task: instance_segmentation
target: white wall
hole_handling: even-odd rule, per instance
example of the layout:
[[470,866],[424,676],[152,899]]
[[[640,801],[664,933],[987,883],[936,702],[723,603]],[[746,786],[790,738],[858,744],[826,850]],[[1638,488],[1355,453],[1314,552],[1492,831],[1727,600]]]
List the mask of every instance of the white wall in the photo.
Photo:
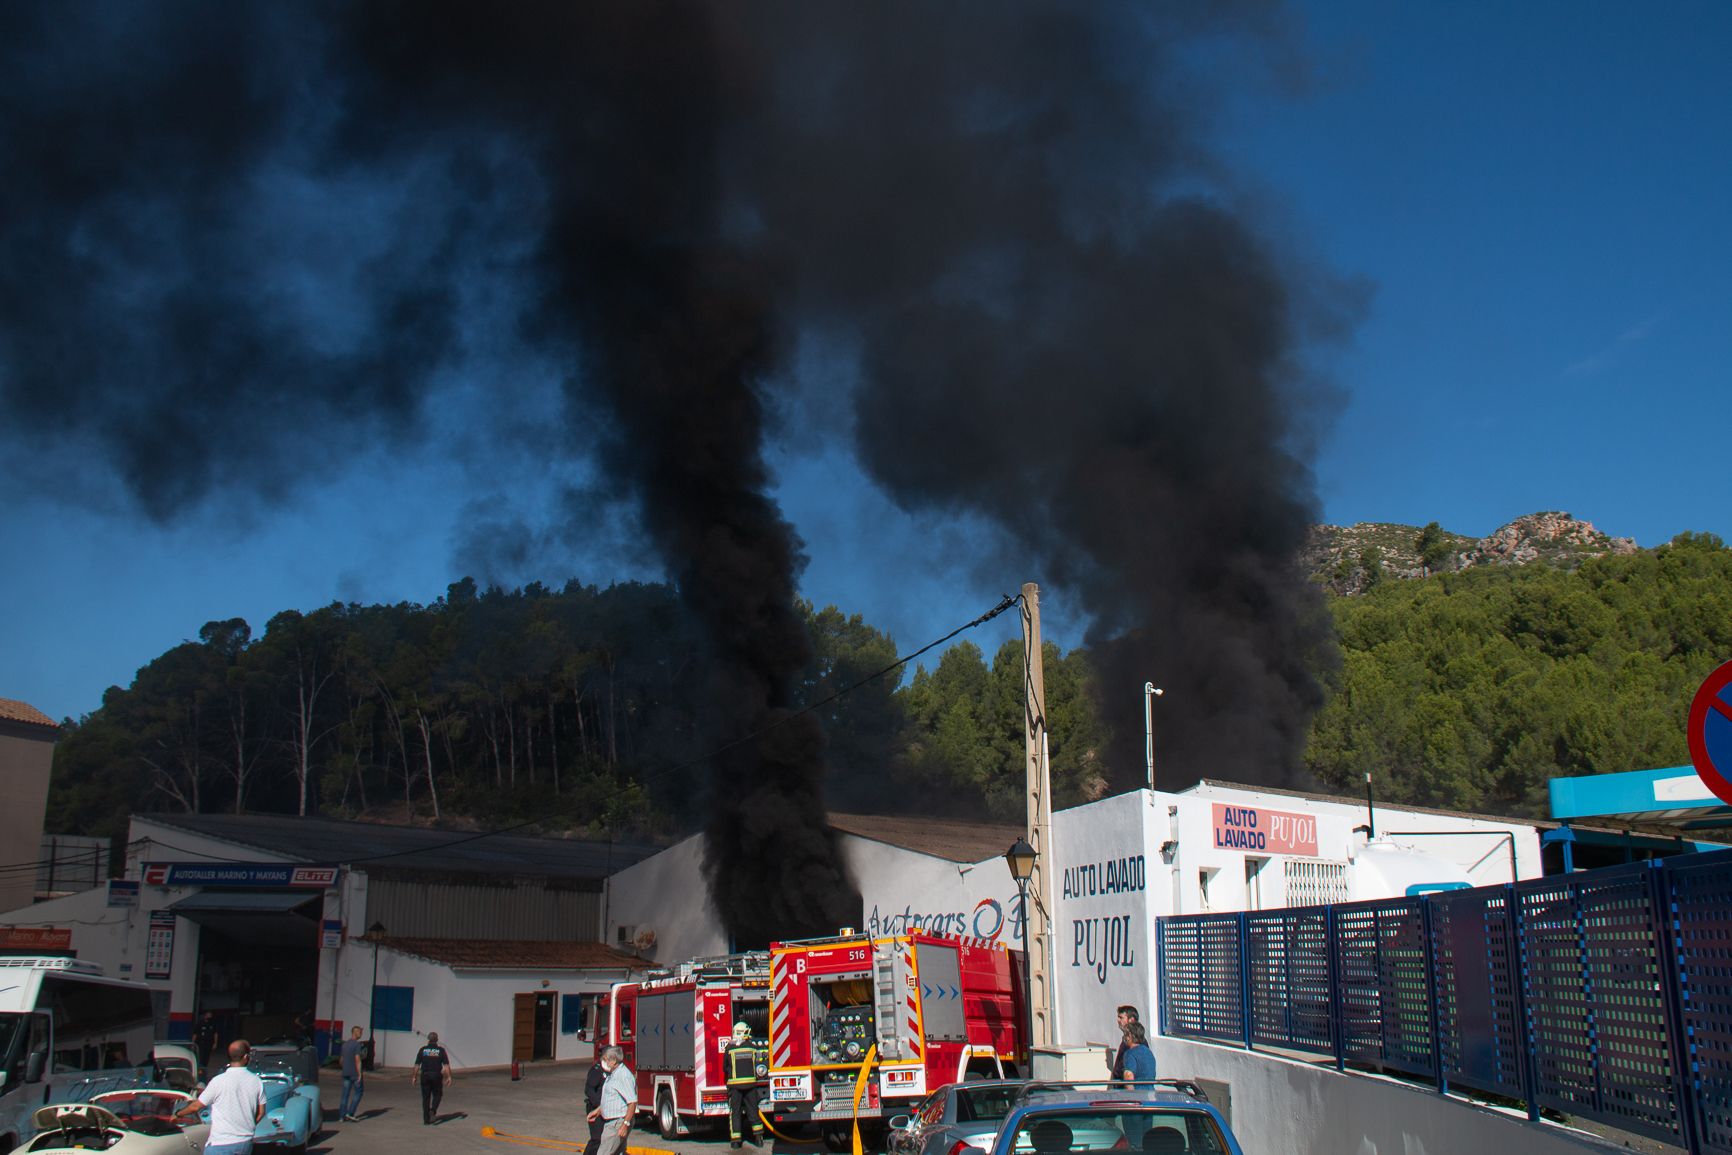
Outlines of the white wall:
[[1022,928],[1017,886],[1000,856],[972,864],[959,863],[853,835],[843,835],[842,845],[848,868],[862,890],[863,930],[872,935],[895,935],[918,929],[985,939],[1019,949]]
[[1495,1110],[1389,1079],[1336,1071],[1331,1067],[1288,1060],[1257,1052],[1160,1038],[1152,1039],[1160,1077],[1215,1079],[1231,1087],[1231,1123],[1246,1151],[1325,1153],[1329,1155],[1435,1155],[1517,1152],[1527,1155],[1609,1155],[1622,1147],[1554,1124],[1529,1122],[1521,1113]]
[[[1201,783],[1185,792],[1156,796],[1179,808],[1180,836],[1175,868],[1180,872],[1181,913],[1199,913],[1203,910],[1198,879],[1200,869],[1218,870],[1210,889],[1210,910],[1248,910],[1244,870],[1246,857],[1268,857],[1274,876],[1265,878],[1265,896],[1271,896],[1269,883],[1277,879],[1283,856],[1213,846],[1213,804],[1217,802],[1316,818],[1318,860],[1351,862],[1365,842],[1365,835],[1352,829],[1367,822],[1366,808],[1360,803],[1319,801],[1282,794]],[[1376,830],[1402,848],[1450,861],[1463,869],[1476,887],[1512,882],[1508,835],[1514,836],[1517,874],[1521,879],[1538,877],[1542,873],[1538,832],[1532,825],[1428,813],[1381,805],[1376,808]],[[1402,835],[1406,832],[1458,832],[1445,837]],[[1274,901],[1265,901],[1263,906],[1284,905],[1275,886]]]
[[612,875],[604,900],[603,942],[615,946],[617,926],[625,925],[654,930],[657,942],[649,954],[656,962],[669,963],[729,953],[729,938],[713,906],[703,867],[703,836],[696,835]]
[[[857,928],[873,934],[898,934],[925,927],[988,939],[1019,947],[1021,927],[1016,885],[1002,859],[996,857],[976,864],[959,863],[846,833],[839,839],[846,867],[862,892],[862,925]],[[702,836],[694,836],[614,875],[608,900],[608,942],[612,942],[616,926],[633,925],[655,929],[657,942],[651,957],[664,964],[728,952],[728,937],[711,903],[702,860]]]
[[1055,813],[1052,842],[1059,867],[1053,879],[1054,899],[1056,1038],[1061,1044],[1117,1043],[1116,1007],[1127,1003],[1138,1007],[1144,1022],[1153,1021],[1151,1007],[1155,973],[1154,942],[1155,917],[1171,911],[1171,890],[1159,858],[1159,846],[1166,837],[1166,812],[1147,791],[1135,791]]
[[[379,951],[378,981],[381,986],[409,986],[415,989],[411,1031],[377,1031],[378,1065],[406,1068],[430,1031],[437,1031],[456,1069],[504,1066],[511,1062],[515,994],[600,994],[628,976],[626,972],[513,972],[455,971],[441,965],[384,948]],[[342,1027],[368,1023],[364,993],[370,993],[372,953],[363,946],[355,953],[367,964],[359,983],[349,987],[356,997],[338,1002],[351,1014]],[[555,1001],[554,1060],[589,1058],[592,1048],[578,1036],[560,1033],[560,1000]]]

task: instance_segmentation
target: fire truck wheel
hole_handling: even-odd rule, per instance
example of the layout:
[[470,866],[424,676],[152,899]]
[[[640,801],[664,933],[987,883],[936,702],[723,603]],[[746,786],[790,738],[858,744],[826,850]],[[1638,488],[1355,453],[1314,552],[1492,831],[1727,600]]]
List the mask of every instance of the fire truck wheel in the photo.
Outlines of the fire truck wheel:
[[679,1121],[674,1105],[672,1097],[664,1087],[658,1094],[656,1108],[656,1119],[659,1132],[664,1139],[673,1140],[679,1137]]

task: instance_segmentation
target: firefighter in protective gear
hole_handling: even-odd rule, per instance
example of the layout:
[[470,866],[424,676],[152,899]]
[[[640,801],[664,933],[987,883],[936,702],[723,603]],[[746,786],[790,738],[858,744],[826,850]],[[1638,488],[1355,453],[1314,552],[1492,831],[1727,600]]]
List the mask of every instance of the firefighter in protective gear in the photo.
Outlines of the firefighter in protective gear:
[[730,1148],[741,1148],[743,1138],[756,1147],[762,1144],[760,1111],[767,1060],[766,1052],[752,1042],[750,1025],[740,1021],[734,1025],[731,1041],[723,1052],[729,1110],[729,1126]]

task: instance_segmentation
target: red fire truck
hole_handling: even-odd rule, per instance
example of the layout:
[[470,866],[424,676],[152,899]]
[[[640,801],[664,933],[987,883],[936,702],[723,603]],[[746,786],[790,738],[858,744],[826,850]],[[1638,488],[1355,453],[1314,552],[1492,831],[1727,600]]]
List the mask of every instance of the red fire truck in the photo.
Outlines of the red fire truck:
[[727,1097],[723,1057],[734,1023],[747,1022],[760,1047],[768,1039],[769,957],[763,951],[690,961],[663,971],[653,971],[640,981],[615,984],[600,1005],[597,1047],[616,1044],[623,1049],[627,1066],[636,1073],[640,1112],[651,1112],[662,1137],[672,1139],[705,1121],[726,1123]]
[[[1020,955],[989,941],[919,933],[876,939],[846,933],[838,938],[774,944],[770,953],[770,1088],[764,1111],[776,1122],[817,1121],[834,1147],[853,1119],[878,1121],[904,1110],[931,1089],[975,1075],[998,1077],[1026,1073],[1027,1027]],[[855,1111],[856,1090],[867,1054],[876,1051]]]

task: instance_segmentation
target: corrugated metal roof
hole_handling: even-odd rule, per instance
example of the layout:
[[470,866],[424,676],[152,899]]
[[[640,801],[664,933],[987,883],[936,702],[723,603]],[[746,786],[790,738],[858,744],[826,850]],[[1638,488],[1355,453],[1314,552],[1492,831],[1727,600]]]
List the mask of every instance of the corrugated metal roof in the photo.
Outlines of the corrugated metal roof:
[[959,863],[975,863],[1002,856],[1016,840],[1024,835],[1024,827],[998,823],[984,823],[920,816],[878,816],[830,813],[827,820],[832,829]]
[[466,939],[387,937],[364,937],[357,940],[461,970],[502,970],[533,971],[573,970],[645,970],[649,965],[645,960],[597,942],[489,941]]
[[370,864],[396,869],[460,873],[519,874],[598,881],[657,852],[661,847],[635,842],[553,838],[434,829],[287,815],[225,815],[152,814],[139,816],[153,823],[299,861],[351,865],[364,871]]
[[0,697],[0,720],[15,722],[58,729],[58,725],[53,719],[34,707],[24,702]]

